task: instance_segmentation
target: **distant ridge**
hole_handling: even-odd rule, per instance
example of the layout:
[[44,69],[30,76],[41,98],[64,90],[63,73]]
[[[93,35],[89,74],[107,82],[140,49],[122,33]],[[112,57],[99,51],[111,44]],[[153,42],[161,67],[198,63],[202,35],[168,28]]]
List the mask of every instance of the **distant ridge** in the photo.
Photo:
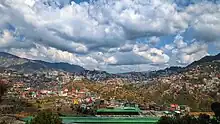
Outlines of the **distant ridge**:
[[131,72],[112,74],[104,71],[88,70],[84,69],[83,67],[62,62],[57,63],[53,63],[47,62],[40,60],[31,60],[23,58],[21,58],[11,54],[3,52],[0,52],[0,68],[9,69],[13,69],[17,70],[21,72],[32,72],[46,70],[60,70],[68,72],[75,73],[83,74],[84,76],[88,76],[88,75],[96,80],[102,79],[119,77],[120,78],[127,78],[136,79],[140,78],[140,80],[147,80],[145,79],[161,76],[168,76],[174,74],[180,73],[186,71],[194,66],[203,64],[204,63],[210,62],[210,64],[214,61],[220,60],[220,53],[214,56],[206,56],[197,61],[194,62],[185,67],[180,67],[172,66],[168,68],[155,71],[139,72]]
[[220,60],[220,53],[214,56],[206,56],[197,61],[195,61],[189,65],[186,67],[188,67],[201,64],[202,63],[208,62],[212,62],[215,61]]
[[0,57],[15,58],[19,58],[19,57],[5,52],[0,52]]
[[13,69],[18,70],[24,72],[31,72],[38,71],[46,69],[60,70],[68,72],[77,73],[81,73],[85,71],[86,70],[82,67],[77,65],[74,65],[66,63],[61,62],[59,63],[52,63],[39,60],[31,60],[23,58],[21,58],[17,56],[7,53],[3,52],[0,52],[0,67],[2,68],[9,69]]

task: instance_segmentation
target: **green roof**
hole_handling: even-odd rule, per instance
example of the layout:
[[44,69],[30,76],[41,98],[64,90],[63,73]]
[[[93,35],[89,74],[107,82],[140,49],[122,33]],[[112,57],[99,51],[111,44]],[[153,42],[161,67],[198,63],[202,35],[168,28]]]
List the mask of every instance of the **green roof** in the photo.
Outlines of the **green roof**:
[[[64,124],[73,123],[94,123],[92,124],[98,123],[96,124],[105,123],[130,123],[135,124],[133,123],[139,124],[137,123],[149,124],[153,124],[157,122],[158,122],[159,118],[155,117],[60,117],[62,120]],[[24,121],[29,121],[34,117],[28,117],[26,118],[20,119]]]
[[130,107],[123,107],[121,108],[108,109],[104,108],[106,109],[98,109],[97,112],[107,112],[105,113],[110,112],[140,112],[142,111],[138,108]]

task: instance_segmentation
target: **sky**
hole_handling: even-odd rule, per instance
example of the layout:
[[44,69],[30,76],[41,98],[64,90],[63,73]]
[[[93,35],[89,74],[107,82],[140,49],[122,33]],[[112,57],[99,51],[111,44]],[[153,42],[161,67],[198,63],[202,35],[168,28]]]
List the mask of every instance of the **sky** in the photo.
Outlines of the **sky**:
[[0,51],[10,53],[20,57],[51,62],[66,62],[72,64],[79,65],[87,69],[94,70],[101,70],[113,73],[135,71],[146,71],[162,69],[172,66],[185,66],[207,55],[214,55],[220,52],[220,0],[0,0]]

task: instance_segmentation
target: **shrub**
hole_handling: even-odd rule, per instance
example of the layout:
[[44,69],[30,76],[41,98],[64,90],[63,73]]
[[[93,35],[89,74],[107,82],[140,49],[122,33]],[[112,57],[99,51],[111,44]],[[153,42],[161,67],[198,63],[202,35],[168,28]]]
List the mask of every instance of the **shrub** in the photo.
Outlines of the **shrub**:
[[220,119],[220,103],[218,102],[214,102],[213,104],[212,102],[211,108],[212,110],[215,114],[216,118]]
[[203,114],[201,114],[197,119],[196,117],[187,115],[182,117],[161,117],[157,124],[220,124],[216,121],[218,120],[212,119],[211,119],[209,115]]
[[35,117],[29,122],[26,124],[62,124],[62,121],[57,114],[55,114],[50,111],[42,111],[38,113],[36,117]]

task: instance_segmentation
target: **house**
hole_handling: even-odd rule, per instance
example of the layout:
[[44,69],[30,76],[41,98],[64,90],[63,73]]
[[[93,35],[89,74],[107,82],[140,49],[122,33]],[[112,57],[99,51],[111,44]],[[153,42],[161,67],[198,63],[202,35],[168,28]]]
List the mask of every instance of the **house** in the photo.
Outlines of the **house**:
[[20,88],[24,87],[24,83],[22,82],[18,82],[14,84],[13,87],[14,88]]
[[84,78],[84,76],[74,76],[74,81],[82,81]]
[[76,96],[82,98],[86,97],[86,92],[87,94],[86,89],[81,89],[78,91],[77,89],[76,94]]
[[67,96],[69,94],[66,92],[60,91],[59,94],[59,96]]
[[179,105],[175,104],[171,104],[170,107],[170,111],[173,111],[180,110],[180,109]]
[[40,93],[44,95],[45,95],[49,92],[46,90],[41,90]]
[[91,97],[87,98],[86,97],[86,101],[87,103],[91,103],[95,100]]

